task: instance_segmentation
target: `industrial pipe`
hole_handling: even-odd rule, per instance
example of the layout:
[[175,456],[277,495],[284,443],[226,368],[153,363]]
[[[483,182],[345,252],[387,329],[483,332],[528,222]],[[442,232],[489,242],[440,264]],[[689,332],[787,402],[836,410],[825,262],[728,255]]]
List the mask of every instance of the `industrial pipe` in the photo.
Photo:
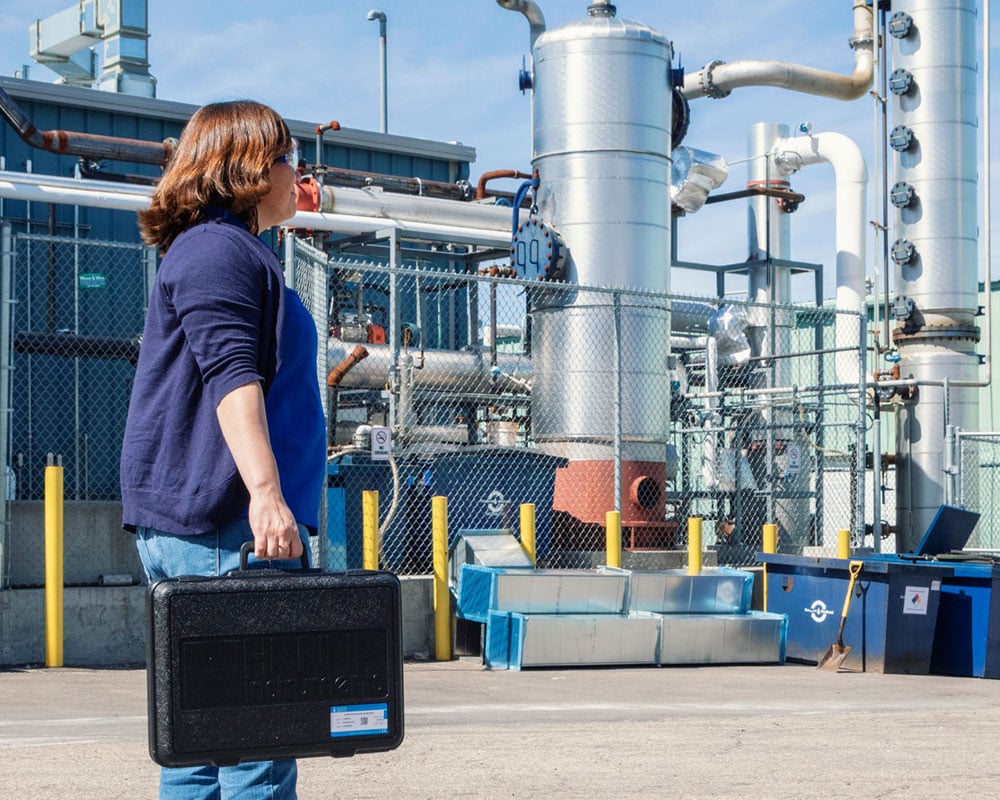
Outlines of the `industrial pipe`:
[[[316,143],[315,164],[319,165],[323,164],[323,135],[327,130],[340,131],[340,125],[338,121],[333,120],[328,123],[317,125],[315,129]],[[294,167],[298,167],[297,163]]]
[[545,32],[546,26],[544,16],[538,5],[531,0],[497,0],[497,4],[503,8],[524,15],[529,24],[530,36],[530,48],[534,48],[535,42],[540,35]]
[[160,165],[164,165],[172,154],[173,146],[170,142],[154,142],[60,130],[38,131],[32,122],[7,92],[0,86],[0,113],[14,129],[22,140],[32,147],[62,155],[69,155],[92,159],[103,159]]
[[688,100],[703,97],[722,98],[728,96],[733,89],[748,86],[772,86],[845,101],[859,99],[869,90],[873,77],[874,51],[874,19],[872,7],[861,0],[851,0],[854,19],[854,34],[849,42],[855,53],[855,65],[852,73],[847,75],[774,60],[744,60],[732,62],[712,61],[701,70],[685,76],[682,93]]
[[380,120],[382,133],[387,133],[387,17],[383,11],[376,9],[371,9],[367,15],[367,21],[379,21],[380,74],[380,103],[381,113]]
[[[466,243],[504,247],[510,246],[509,209],[483,206],[474,207],[485,213],[478,221],[487,223],[488,227],[463,226],[419,221],[423,218],[434,218],[432,214],[417,212],[421,203],[435,202],[433,198],[406,198],[414,204],[409,211],[403,205],[392,210],[402,212],[403,216],[368,216],[337,212],[332,213],[300,212],[287,223],[289,227],[329,231],[350,235],[369,233],[388,228],[403,228],[411,234]],[[18,172],[0,171],[0,197],[16,200],[96,207],[132,211],[145,210],[149,205],[152,187],[133,185],[111,185],[98,181],[78,180]],[[351,191],[366,194],[360,190],[339,189],[337,197],[343,201]],[[465,218],[468,223],[475,219],[474,215]],[[497,212],[491,219],[490,211]],[[461,205],[451,202],[452,207]]]
[[860,315],[865,313],[865,257],[867,214],[866,208],[868,175],[862,151],[849,137],[839,133],[828,132],[777,140],[771,150],[774,162],[782,174],[787,176],[810,164],[825,162],[833,166],[835,178],[836,310],[855,315],[848,319],[838,319],[835,326],[836,348],[841,351],[836,357],[837,375],[839,383],[849,383],[856,379],[858,362],[850,357],[849,350],[858,348]]
[[476,199],[481,200],[486,198],[486,185],[490,180],[502,178],[531,179],[531,174],[521,172],[516,170],[493,170],[482,173],[477,184]]
[[358,343],[349,355],[338,364],[329,374],[327,380],[328,387],[337,387],[350,369],[369,355],[367,349]]

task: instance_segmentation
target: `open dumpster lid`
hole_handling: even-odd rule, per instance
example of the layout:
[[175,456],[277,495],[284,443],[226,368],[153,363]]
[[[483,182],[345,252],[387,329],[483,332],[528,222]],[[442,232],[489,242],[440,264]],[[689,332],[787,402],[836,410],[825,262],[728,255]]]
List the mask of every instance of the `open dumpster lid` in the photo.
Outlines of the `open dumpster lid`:
[[913,555],[922,556],[932,556],[962,550],[967,543],[980,517],[980,513],[945,504],[941,505]]

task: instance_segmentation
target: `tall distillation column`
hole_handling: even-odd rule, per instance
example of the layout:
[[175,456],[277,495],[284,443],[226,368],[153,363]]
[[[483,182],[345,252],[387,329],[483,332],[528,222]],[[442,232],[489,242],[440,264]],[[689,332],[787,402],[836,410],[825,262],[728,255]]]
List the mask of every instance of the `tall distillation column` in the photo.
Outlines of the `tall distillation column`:
[[[594,2],[584,20],[542,33],[533,46],[533,165],[539,174],[538,215],[560,235],[567,252],[565,278],[568,284],[629,288],[664,294],[669,290],[671,105],[671,44],[662,34],[638,22],[617,18],[614,5]],[[669,312],[663,299],[605,293],[543,290],[534,293],[532,313],[533,386],[532,407],[533,434],[541,449],[570,460],[556,475],[555,510],[568,517],[569,526],[604,526],[606,511],[621,508],[623,528],[654,534],[665,530],[666,446],[669,428]],[[617,450],[621,458],[620,493],[616,504],[614,462]]]
[[978,390],[972,386],[951,385],[947,398],[943,381],[969,384],[977,379],[979,329],[974,321],[978,310],[977,223],[975,0],[893,0],[891,26],[894,71],[890,74],[894,127],[890,136],[895,168],[891,199],[896,211],[891,254],[896,270],[896,295],[893,308],[898,324],[892,336],[899,350],[901,376],[938,384],[919,386],[915,399],[902,405],[897,422],[897,551],[913,551],[944,498],[946,424],[972,430],[978,427]]

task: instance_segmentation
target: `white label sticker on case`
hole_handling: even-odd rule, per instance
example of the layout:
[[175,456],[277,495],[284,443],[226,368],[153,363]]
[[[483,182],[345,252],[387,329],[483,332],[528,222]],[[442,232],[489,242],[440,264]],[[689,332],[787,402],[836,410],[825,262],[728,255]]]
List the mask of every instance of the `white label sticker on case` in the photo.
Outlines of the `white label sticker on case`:
[[334,706],[330,708],[330,737],[337,737],[384,734],[388,734],[388,709],[387,704],[366,704],[368,705]]

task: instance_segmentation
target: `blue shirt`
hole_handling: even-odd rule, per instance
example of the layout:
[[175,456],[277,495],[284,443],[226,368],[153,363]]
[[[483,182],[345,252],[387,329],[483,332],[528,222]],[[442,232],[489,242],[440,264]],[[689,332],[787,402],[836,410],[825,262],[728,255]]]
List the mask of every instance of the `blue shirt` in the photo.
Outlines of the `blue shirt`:
[[265,406],[271,444],[278,468],[282,493],[297,522],[314,529],[318,528],[320,500],[325,477],[326,457],[326,426],[321,402],[317,364],[317,331],[313,319],[299,297],[293,290],[286,288],[284,293],[285,303],[284,324],[281,332],[280,367],[271,384],[265,400]]

